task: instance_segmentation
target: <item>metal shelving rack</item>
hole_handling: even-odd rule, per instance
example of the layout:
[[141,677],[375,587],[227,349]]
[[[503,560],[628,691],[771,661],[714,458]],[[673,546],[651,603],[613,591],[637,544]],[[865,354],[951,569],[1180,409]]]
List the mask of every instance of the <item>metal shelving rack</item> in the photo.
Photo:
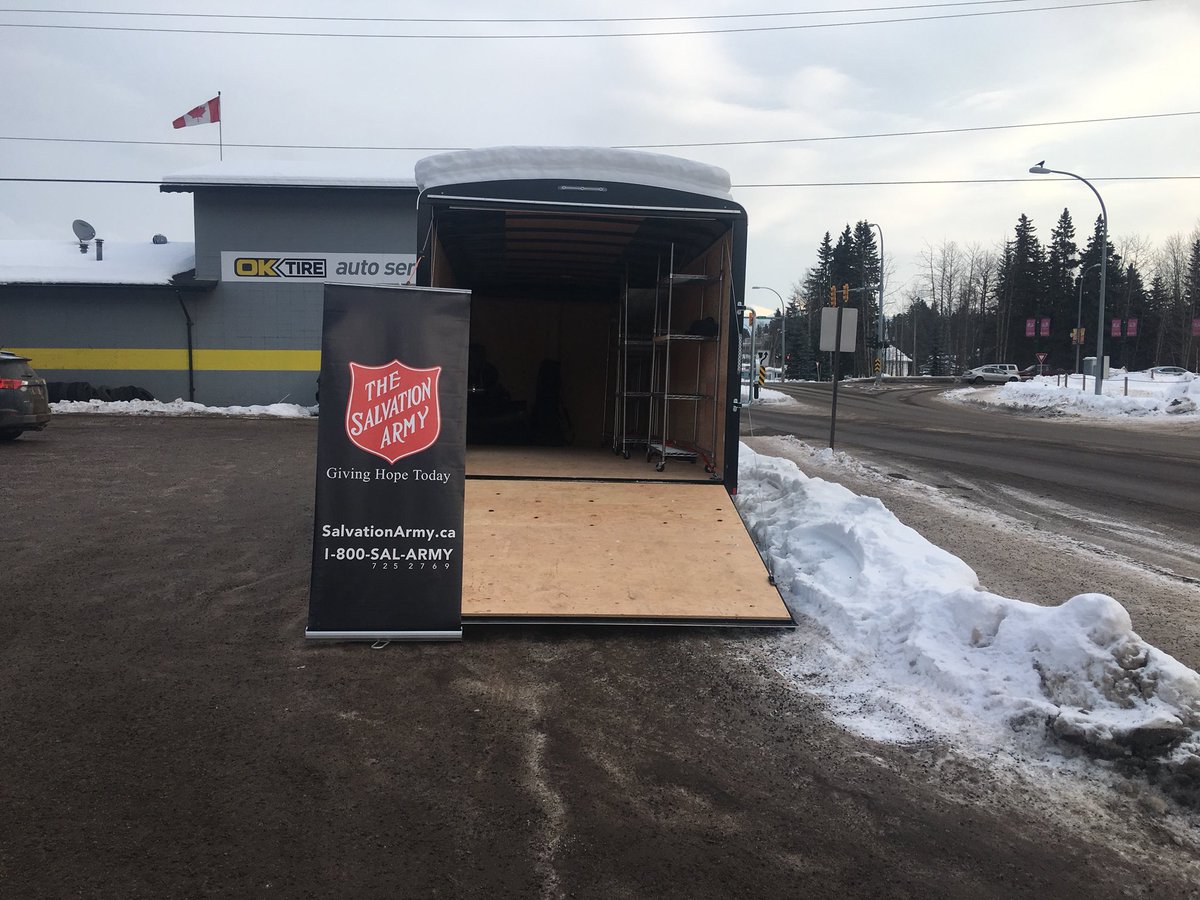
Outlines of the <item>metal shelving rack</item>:
[[[660,271],[655,296],[654,331],[651,341],[652,352],[649,427],[646,439],[647,462],[657,457],[656,471],[664,471],[668,459],[705,460],[705,470],[715,477],[716,437],[718,414],[716,393],[718,364],[716,357],[720,342],[722,317],[719,311],[719,300],[714,305],[712,318],[717,324],[717,333],[713,335],[695,334],[675,320],[678,313],[701,322],[709,312],[706,286],[723,281],[723,272],[715,275],[680,273],[675,271],[675,246],[671,245],[666,274]],[[671,418],[672,404],[692,403],[690,441],[672,433]],[[707,447],[700,443],[699,426],[702,403],[708,405],[713,430]],[[680,372],[683,359],[676,359],[678,348],[685,345],[695,346],[695,364],[689,380],[687,372]],[[702,388],[702,371],[706,348],[712,348],[709,361],[713,375],[710,393]],[[677,291],[680,295],[700,287],[698,306],[694,301],[677,305]],[[720,297],[719,286],[715,296]]]
[[649,407],[653,350],[652,337],[648,327],[646,331],[640,331],[636,322],[631,325],[631,313],[635,313],[639,300],[648,299],[646,290],[632,289],[625,283],[618,322],[612,442],[612,451],[630,459],[630,447],[646,447],[650,411]]

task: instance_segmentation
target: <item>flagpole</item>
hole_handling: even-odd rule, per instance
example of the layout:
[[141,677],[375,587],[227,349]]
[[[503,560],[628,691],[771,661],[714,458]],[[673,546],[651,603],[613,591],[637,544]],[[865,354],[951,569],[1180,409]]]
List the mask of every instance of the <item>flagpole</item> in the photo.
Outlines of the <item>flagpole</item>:
[[219,129],[219,161],[223,161],[223,110],[221,110],[221,92],[218,90],[218,110],[220,110],[218,121]]

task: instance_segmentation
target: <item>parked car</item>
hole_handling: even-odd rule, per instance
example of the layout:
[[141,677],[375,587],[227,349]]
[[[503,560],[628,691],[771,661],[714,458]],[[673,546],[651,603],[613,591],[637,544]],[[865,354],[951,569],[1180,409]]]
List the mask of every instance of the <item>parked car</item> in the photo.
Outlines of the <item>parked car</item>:
[[1052,377],[1062,375],[1071,374],[1070,370],[1065,369],[1044,364],[1038,364],[1020,370],[1019,377],[1023,380],[1027,380],[1041,376],[1048,376]]
[[974,384],[1014,382],[1019,380],[1020,375],[1016,366],[1012,364],[990,364],[968,370],[961,375],[961,380]]
[[1189,371],[1181,367],[1175,366],[1158,366],[1150,369],[1152,378],[1164,377],[1173,378],[1178,378],[1192,375]]
[[32,369],[27,358],[8,351],[0,351],[0,441],[11,441],[27,430],[41,430],[50,422],[51,414],[48,402],[46,382]]

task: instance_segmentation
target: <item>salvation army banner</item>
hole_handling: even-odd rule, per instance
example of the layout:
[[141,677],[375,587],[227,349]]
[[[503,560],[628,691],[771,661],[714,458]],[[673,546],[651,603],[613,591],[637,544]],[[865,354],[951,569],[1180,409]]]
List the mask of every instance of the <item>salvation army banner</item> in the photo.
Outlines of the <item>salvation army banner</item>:
[[312,570],[307,637],[344,640],[461,639],[461,606],[469,292],[425,288],[329,284],[325,287]]

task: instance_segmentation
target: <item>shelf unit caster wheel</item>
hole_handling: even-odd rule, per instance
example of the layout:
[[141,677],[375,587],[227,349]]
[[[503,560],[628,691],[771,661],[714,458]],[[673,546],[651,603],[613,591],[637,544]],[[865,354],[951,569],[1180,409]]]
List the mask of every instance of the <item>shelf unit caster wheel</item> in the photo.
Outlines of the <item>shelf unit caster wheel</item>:
[[665,468],[665,462],[660,462],[655,465],[656,472],[662,472]]
[[630,459],[630,454],[627,450],[622,452],[622,457],[626,460]]

